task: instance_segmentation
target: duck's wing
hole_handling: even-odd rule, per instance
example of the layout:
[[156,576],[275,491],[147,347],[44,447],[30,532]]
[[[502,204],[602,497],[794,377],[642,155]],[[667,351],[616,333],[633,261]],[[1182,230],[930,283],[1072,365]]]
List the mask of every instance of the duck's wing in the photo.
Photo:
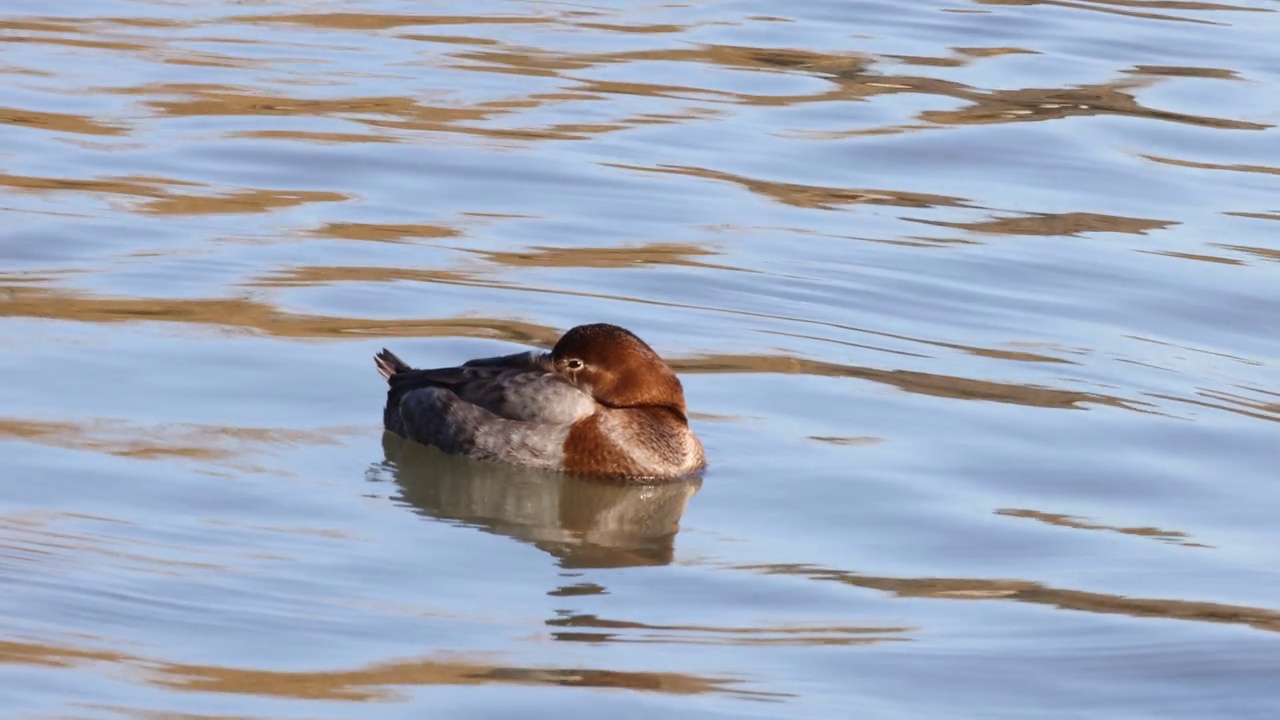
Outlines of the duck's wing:
[[466,401],[447,388],[428,386],[411,391],[401,399],[394,421],[398,425],[389,429],[412,441],[438,448],[445,452],[473,458],[560,470],[564,468],[565,451],[564,447],[572,426],[568,424],[520,421],[501,417],[475,403]]
[[463,367],[475,367],[500,368],[549,372],[553,370],[551,356],[549,352],[529,351],[521,353],[471,360],[463,364]]
[[528,422],[568,425],[595,412],[596,404],[593,398],[576,387],[559,374],[549,372],[480,367],[465,367],[460,369],[463,378],[447,387],[463,400],[478,406],[502,418]]
[[550,353],[535,351],[472,360],[465,363],[459,368],[443,368],[432,370],[418,370],[409,365],[388,349],[384,348],[375,355],[375,363],[380,374],[390,382],[393,376],[414,373],[445,373],[463,368],[486,368],[552,372],[553,368]]
[[389,358],[379,355],[379,367],[388,366],[396,370],[387,378],[390,386],[387,405],[387,428],[391,429],[391,415],[396,414],[403,399],[414,390],[436,387],[449,390],[463,400],[478,406],[501,418],[520,421],[559,424],[569,424],[596,411],[595,402],[591,397],[551,370],[550,356],[545,353],[531,352],[471,361],[460,367],[428,369],[411,369],[391,353],[383,351]]

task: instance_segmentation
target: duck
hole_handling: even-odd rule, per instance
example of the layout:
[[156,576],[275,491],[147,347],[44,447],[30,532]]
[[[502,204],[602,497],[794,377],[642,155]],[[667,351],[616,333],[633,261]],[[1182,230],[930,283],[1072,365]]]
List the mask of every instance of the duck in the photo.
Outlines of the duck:
[[617,325],[599,323],[576,326],[564,333],[549,352],[536,350],[468,361],[457,367],[415,369],[385,348],[374,357],[377,370],[389,385],[383,416],[385,430],[407,440],[473,459],[556,470],[575,475],[641,480],[676,479],[696,474],[707,466],[703,446],[690,427],[683,386],[669,364],[635,334]]

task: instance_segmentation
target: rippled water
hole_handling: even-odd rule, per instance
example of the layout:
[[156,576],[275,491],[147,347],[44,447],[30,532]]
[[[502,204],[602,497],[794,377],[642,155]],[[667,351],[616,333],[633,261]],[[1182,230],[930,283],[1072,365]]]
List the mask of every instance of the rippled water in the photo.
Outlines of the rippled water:
[[[1269,0],[720,1],[684,4],[514,2],[7,0],[0,26],[0,698],[9,718],[654,717],[1275,718],[1280,712],[1280,492],[1280,239],[1280,4]],[[700,483],[626,488],[453,459],[381,436],[382,385],[369,358],[383,344],[422,366],[550,343],[569,325],[618,322],[650,341],[680,369],[712,466]]]

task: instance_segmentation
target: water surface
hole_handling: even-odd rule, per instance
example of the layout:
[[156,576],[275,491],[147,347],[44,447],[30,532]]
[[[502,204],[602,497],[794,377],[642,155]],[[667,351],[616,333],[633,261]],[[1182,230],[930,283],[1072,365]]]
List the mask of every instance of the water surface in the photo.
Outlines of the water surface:
[[[1280,713],[1280,494],[1280,334],[1280,6],[1270,1],[707,2],[686,4],[512,2],[9,0],[0,26],[0,694],[9,716],[27,718],[263,718],[536,717],[1271,718]],[[449,458],[381,435],[382,384],[369,357],[383,345],[427,367],[552,343],[568,326],[617,322],[649,341],[679,369],[712,466],[699,482],[623,487]]]

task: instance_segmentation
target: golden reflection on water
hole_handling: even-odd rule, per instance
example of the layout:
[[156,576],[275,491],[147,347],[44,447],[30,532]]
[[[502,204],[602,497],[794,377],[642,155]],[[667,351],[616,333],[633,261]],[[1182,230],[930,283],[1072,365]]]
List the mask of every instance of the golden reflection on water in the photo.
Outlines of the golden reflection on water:
[[1085,233],[1114,232],[1144,235],[1149,231],[1164,229],[1180,223],[1173,221],[1121,217],[1090,213],[1067,213],[1053,214],[1045,213],[1022,217],[997,218],[981,221],[965,223],[922,219],[917,222],[984,233],[1012,235],[1077,236]]
[[411,239],[429,239],[455,237],[461,234],[459,230],[445,226],[418,224],[378,224],[347,222],[327,223],[313,232],[316,236],[352,240],[366,240],[382,242],[396,242]]
[[491,262],[514,267],[570,267],[593,268],[624,268],[642,265],[671,265],[726,270],[738,270],[728,266],[699,261],[694,258],[714,256],[720,254],[712,250],[698,245],[683,243],[650,243],[636,246],[614,247],[563,248],[535,246],[519,251],[474,251]]
[[678,372],[695,373],[703,372],[726,373],[774,373],[856,378],[891,385],[907,392],[944,398],[982,400],[1047,408],[1076,409],[1087,403],[1143,411],[1143,403],[1102,394],[1005,383],[911,371],[848,366],[808,359],[779,356],[752,355],[748,356],[707,356],[686,360],[675,360],[672,364]]
[[723,693],[759,699],[782,698],[780,694],[755,691],[739,687],[739,680],[662,671],[622,671],[581,667],[566,668],[510,665],[462,659],[421,659],[374,664],[347,670],[309,671],[282,671],[170,662],[118,652],[0,640],[0,663],[69,668],[101,662],[126,668],[154,687],[197,693],[221,693],[264,697],[358,702],[397,700],[400,696],[395,687],[498,685],[552,686],[619,689],[677,695]]
[[0,123],[46,130],[94,135],[124,135],[127,131],[123,128],[103,124],[88,118],[70,114],[35,111],[8,107],[0,107]]
[[821,581],[828,581],[891,593],[895,596],[963,600],[1000,600],[1051,606],[1066,610],[1213,623],[1242,625],[1270,632],[1280,632],[1280,610],[1207,602],[1152,598],[1142,598],[1050,587],[1032,581],[970,578],[901,578],[865,576],[852,572],[798,564],[743,566],[735,569],[771,574],[795,575]]
[[[24,284],[0,288],[0,317],[23,317],[111,323],[115,322],[150,321],[247,328],[282,337],[311,338],[333,338],[355,334],[368,335],[430,337],[449,336],[494,338],[529,344],[551,345],[560,336],[559,332],[547,327],[508,319],[495,320],[472,318],[402,320],[379,320],[306,315],[280,311],[270,304],[243,298],[216,300],[169,299],[161,301],[138,298],[102,298],[28,287]],[[438,277],[429,272],[415,278]]]
[[1243,261],[1235,259],[1196,253],[1191,253],[1172,251],[1139,251],[1145,253],[1167,257],[1177,258],[1225,265],[1242,266],[1247,265]]
[[666,166],[652,167],[614,165],[622,169],[696,177],[733,183],[778,202],[797,207],[833,210],[841,206],[858,204],[881,205],[915,208],[948,207],[967,207],[965,199],[929,194],[887,190],[839,188],[775,182],[743,177],[703,168]]
[[328,191],[246,189],[223,194],[203,195],[173,192],[164,186],[199,187],[197,183],[150,177],[127,177],[83,180],[0,175],[0,186],[35,192],[46,191],[63,191],[86,192],[153,198],[134,207],[134,211],[144,214],[168,215],[239,214],[260,213],[315,202],[338,202],[348,199],[345,195]]
[[[94,322],[156,321],[250,328],[281,337],[330,338],[357,335],[424,337],[483,337],[545,347],[553,345],[563,330],[518,321],[476,318],[380,320],[308,315],[278,311],[272,305],[247,299],[205,300],[167,299],[162,301],[124,298],[95,298],[30,286],[40,281],[28,278],[26,282],[0,286],[0,317],[52,318]],[[1089,405],[1102,405],[1148,413],[1157,412],[1149,401],[1103,393],[986,380],[918,371],[854,366],[804,358],[776,355],[710,355],[670,361],[680,373],[763,373],[855,378],[892,386],[911,393],[944,398],[979,400],[1047,408],[1077,409]],[[255,283],[259,285],[304,285],[316,282],[408,280],[464,284],[475,282],[465,275],[446,271],[396,270],[373,268],[301,268]],[[1202,406],[1264,419],[1274,419],[1270,405],[1202,390],[1199,394],[1224,403],[1150,392],[1146,397]],[[916,340],[928,344],[952,347],[992,358],[1044,362],[1045,358],[1036,354]]]
[[346,436],[366,432],[367,428],[331,427],[309,430],[180,424],[143,427],[126,419],[99,418],[82,422],[51,422],[0,416],[0,439],[16,439],[57,447],[103,453],[120,457],[148,460],[173,460],[228,461],[242,456],[251,448],[256,451],[269,447],[289,447],[303,445],[337,445]]
[[919,116],[922,120],[945,125],[964,125],[1057,120],[1065,118],[1098,115],[1112,115],[1142,117],[1155,120],[1224,129],[1261,131],[1275,126],[1269,124],[1194,115],[1149,108],[1141,105],[1129,90],[1143,87],[1145,83],[1127,78],[1106,84],[1082,86],[1075,88],[1027,88],[978,94],[963,92],[954,95],[974,101],[970,106],[953,111],[926,111]]
[[551,19],[545,18],[510,15],[474,15],[382,14],[342,12],[319,13],[291,13],[234,16],[225,19],[230,22],[253,24],[278,23],[302,25],[320,28],[332,28],[356,30],[382,30],[410,26],[490,25],[511,24],[538,24]]
[[[1234,78],[1229,70],[1138,66],[1133,76],[1106,83],[1065,88],[1026,88],[985,92],[957,82],[928,77],[888,75],[870,70],[877,58],[858,54],[829,54],[806,50],[701,44],[691,47],[576,54],[547,49],[507,48],[494,39],[451,36],[401,35],[435,45],[472,44],[486,48],[449,53],[448,66],[465,71],[553,77],[566,81],[562,92],[533,92],[523,99],[502,99],[472,103],[424,104],[414,97],[376,96],[329,99],[292,97],[215,84],[163,83],[118,88],[113,92],[143,96],[145,105],[161,116],[265,116],[342,117],[381,130],[460,133],[501,139],[572,140],[647,124],[681,122],[716,116],[716,109],[689,105],[677,113],[641,113],[606,122],[555,123],[539,127],[509,128],[486,127],[478,123],[541,106],[635,95],[679,99],[691,93],[725,102],[769,106],[858,101],[884,94],[921,93],[967,101],[971,105],[955,110],[927,110],[918,114],[919,125],[898,125],[852,132],[900,132],[942,126],[1052,120],[1084,115],[1113,114],[1226,129],[1262,130],[1272,125],[1168,111],[1142,106],[1129,91],[1160,77]],[[591,79],[574,76],[588,69],[651,62],[689,63],[741,70],[811,74],[827,79],[828,89],[808,95],[764,95],[646,82]],[[352,31],[386,31],[418,26],[545,24],[648,35],[674,34],[691,28],[678,25],[634,25],[587,22],[568,13],[549,14],[544,17],[391,15],[364,13],[254,15],[223,19],[253,25],[282,24]],[[166,62],[219,65],[262,64],[258,60],[197,53],[172,46],[154,33],[130,36],[132,42],[87,40],[64,35],[107,30],[119,21],[76,22],[45,20],[35,22],[9,21],[2,26],[19,34],[10,41],[84,46],[143,55],[163,50]],[[119,135],[130,131],[86,117],[10,108],[0,112],[0,121],[88,134]],[[999,46],[954,48],[951,57],[884,56],[903,65],[946,67],[1035,50]],[[839,204],[886,196],[891,203],[938,203],[915,194],[833,188],[786,192],[814,195],[819,208],[824,194]],[[291,130],[233,131],[234,135],[269,138],[314,139],[329,142],[395,141],[391,136],[345,133],[319,133]],[[760,189],[727,173],[706,169],[698,171]],[[180,27],[180,23],[160,22],[148,30]],[[1228,9],[1205,6],[1197,10]]]
[[[1244,253],[1265,260],[1276,261],[1280,261],[1280,249],[1277,249],[1215,243],[1214,246],[1229,250]],[[1252,217],[1264,217],[1268,219],[1280,220],[1280,214],[1272,216],[1264,216],[1252,215]]]
[[551,633],[556,640],[578,642],[617,642],[744,646],[848,646],[907,640],[906,634],[917,629],[905,627],[784,626],[732,627],[697,625],[659,625],[630,621],[606,619],[592,615],[570,614],[547,621],[549,627],[575,629]]
[[988,5],[1046,5],[1085,10],[1134,18],[1207,24],[1218,24],[1213,21],[1205,19],[1145,11],[1145,9],[1161,10],[1250,12],[1268,12],[1264,9],[1220,3],[1201,2],[1197,0],[974,0],[977,4]]
[[287,268],[247,284],[249,286],[270,287],[312,286],[321,284],[353,282],[391,282],[402,281],[461,284],[475,281],[475,274],[464,271],[386,268],[372,267],[322,267],[315,266]]
[[1280,175],[1280,167],[1244,164],[1232,164],[1201,162],[1150,155],[1142,155],[1141,157],[1150,161],[1174,166],[1199,169]]
[[1047,524],[1078,529],[1107,531],[1150,538],[1189,547],[1211,547],[1200,543],[1190,541],[1186,532],[1163,530],[1152,527],[1123,527],[1092,523],[1084,519],[1068,515],[1025,509],[998,509],[995,514],[1038,520]]
[[[1229,212],[1228,212],[1224,214],[1233,216],[1264,220],[1271,220],[1280,221],[1280,213]],[[1253,252],[1269,258],[1273,258],[1280,254],[1280,251],[1271,249],[1253,248],[1239,248],[1249,252]]]

